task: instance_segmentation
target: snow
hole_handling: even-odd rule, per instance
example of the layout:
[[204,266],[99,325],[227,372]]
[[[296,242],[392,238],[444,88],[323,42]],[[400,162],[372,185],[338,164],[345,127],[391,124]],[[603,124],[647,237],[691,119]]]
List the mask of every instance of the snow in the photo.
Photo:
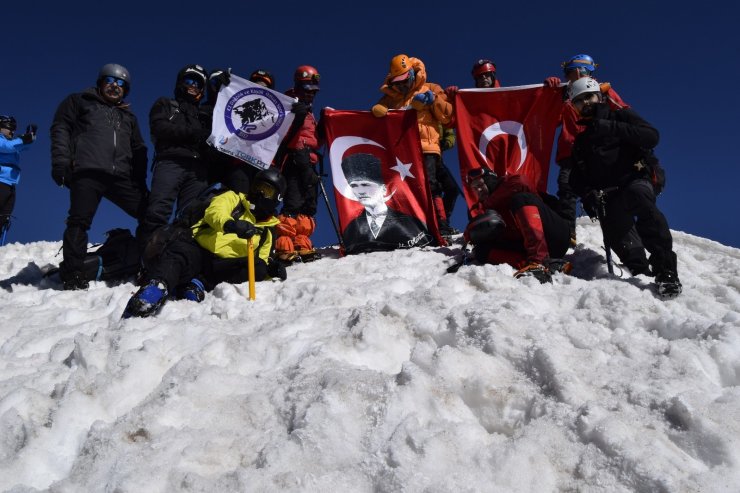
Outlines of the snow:
[[200,303],[170,301],[156,318],[118,320],[135,285],[94,282],[88,292],[64,292],[55,281],[41,277],[41,267],[60,260],[58,241],[8,245],[0,250],[0,490],[16,492],[426,491],[736,492],[740,485],[740,251],[704,238],[673,232],[684,294],[672,301],[657,300],[646,276],[613,278],[606,273],[599,227],[582,218],[578,225],[579,248],[568,256],[576,264],[572,276],[557,275],[553,285],[514,279],[509,266],[465,266],[454,274],[446,274],[458,247],[388,252],[340,258],[332,251],[322,260],[289,268],[288,281],[258,283],[256,302],[247,301],[247,285],[220,285]]

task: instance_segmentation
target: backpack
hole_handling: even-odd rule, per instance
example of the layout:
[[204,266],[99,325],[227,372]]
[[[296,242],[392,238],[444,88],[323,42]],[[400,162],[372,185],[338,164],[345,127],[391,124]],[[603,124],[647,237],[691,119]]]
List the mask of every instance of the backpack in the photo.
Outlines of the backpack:
[[89,281],[110,280],[120,280],[136,274],[140,267],[138,244],[135,238],[128,229],[116,228],[107,232],[105,241],[96,251],[87,253],[83,263],[82,272],[83,278]]
[[656,196],[660,195],[665,188],[666,180],[665,172],[653,150],[647,150],[642,158],[637,162],[642,164],[646,171],[648,180],[652,183]]

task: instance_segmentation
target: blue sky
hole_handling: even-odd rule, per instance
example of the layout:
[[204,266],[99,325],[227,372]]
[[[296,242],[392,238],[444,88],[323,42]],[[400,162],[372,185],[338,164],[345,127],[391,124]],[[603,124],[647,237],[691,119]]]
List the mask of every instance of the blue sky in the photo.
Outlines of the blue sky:
[[[51,181],[49,129],[57,106],[65,96],[93,85],[100,66],[111,61],[128,67],[132,77],[132,90],[128,98],[149,143],[148,111],[158,96],[171,96],[176,72],[187,63],[199,63],[207,68],[230,67],[235,74],[246,76],[258,67],[273,71],[280,91],[290,88],[293,69],[300,64],[313,64],[322,75],[322,88],[315,105],[316,116],[320,108],[367,110],[381,97],[379,90],[391,57],[402,52],[425,62],[430,82],[471,88],[470,67],[479,57],[495,60],[503,86],[539,83],[547,76],[561,74],[559,62],[577,53],[590,53],[598,62],[597,79],[610,82],[626,102],[659,130],[662,138],[656,150],[667,172],[667,188],[658,203],[673,228],[740,248],[739,208],[735,194],[740,172],[735,121],[740,109],[734,87],[740,77],[737,60],[739,7],[731,2],[707,2],[680,8],[661,2],[517,2],[516,6],[495,2],[372,2],[348,8],[346,2],[235,2],[204,11],[202,2],[142,2],[135,0],[118,4],[95,2],[57,3],[47,8],[32,2],[3,7],[5,51],[0,86],[0,113],[15,115],[20,125],[39,123],[39,140],[21,157],[22,175],[9,241],[61,240],[69,201],[68,190],[59,188]],[[104,200],[90,232],[90,242],[103,241],[105,231],[117,227],[134,228],[134,221]],[[322,199],[314,241],[319,247],[338,242]],[[459,201],[451,222],[461,230],[466,224],[463,200]],[[445,160],[459,181],[457,150],[445,152]],[[554,185],[557,169],[553,163],[549,182]],[[324,181],[333,202],[330,177]]]

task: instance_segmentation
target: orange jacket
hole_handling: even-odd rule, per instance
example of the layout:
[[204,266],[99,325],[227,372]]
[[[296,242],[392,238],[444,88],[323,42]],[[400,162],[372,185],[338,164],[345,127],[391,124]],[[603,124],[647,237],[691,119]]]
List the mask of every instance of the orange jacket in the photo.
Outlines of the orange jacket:
[[447,101],[447,97],[442,87],[436,84],[427,82],[425,67],[422,61],[413,57],[409,59],[415,75],[414,87],[405,95],[391,88],[389,83],[392,77],[388,74],[380,90],[385,94],[374,108],[373,113],[377,116],[382,116],[377,113],[376,107],[380,106],[384,109],[400,109],[411,107],[411,101],[415,95],[431,90],[435,94],[434,104],[417,109],[417,118],[423,153],[431,153],[441,155],[441,151],[439,143],[440,137],[439,124],[449,124],[453,113],[453,105]]

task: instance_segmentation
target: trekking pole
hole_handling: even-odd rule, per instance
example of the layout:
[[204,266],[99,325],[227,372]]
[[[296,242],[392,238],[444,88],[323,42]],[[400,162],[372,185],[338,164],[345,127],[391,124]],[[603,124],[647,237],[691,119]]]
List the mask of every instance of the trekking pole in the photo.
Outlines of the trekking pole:
[[250,301],[254,301],[256,297],[255,288],[254,256],[254,246],[252,238],[247,239],[248,245],[248,277],[249,299]]
[[319,183],[321,192],[324,198],[325,203],[333,226],[338,239],[339,244],[342,252],[346,250],[338,228],[336,219],[333,212],[323,183],[323,177],[325,176],[323,172],[323,155],[317,153],[319,159],[320,167],[320,171],[317,175],[319,179]]

